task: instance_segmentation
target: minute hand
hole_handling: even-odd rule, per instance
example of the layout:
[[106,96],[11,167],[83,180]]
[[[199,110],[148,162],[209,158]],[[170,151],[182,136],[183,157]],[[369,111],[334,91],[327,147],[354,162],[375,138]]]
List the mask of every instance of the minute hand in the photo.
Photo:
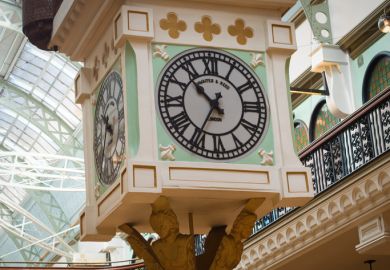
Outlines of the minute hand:
[[211,107],[210,110],[201,127],[200,130],[203,130],[213,110],[217,108],[219,105],[219,104],[218,100],[222,97],[220,93],[216,93],[216,98],[210,101],[210,102]]

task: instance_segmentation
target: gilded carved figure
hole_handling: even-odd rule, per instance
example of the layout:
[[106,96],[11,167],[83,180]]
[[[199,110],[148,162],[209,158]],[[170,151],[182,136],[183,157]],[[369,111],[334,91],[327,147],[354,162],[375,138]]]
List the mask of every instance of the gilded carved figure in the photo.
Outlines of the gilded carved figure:
[[152,248],[154,252],[159,259],[165,270],[195,270],[194,240],[193,235],[186,235],[179,233],[179,225],[177,217],[170,207],[167,197],[161,196],[152,205],[152,214],[150,218],[150,223],[153,229],[161,238],[152,243]]
[[243,249],[243,240],[247,239],[250,235],[257,216],[254,212],[263,201],[263,199],[251,199],[237,217],[234,222],[229,235],[225,231],[225,226],[216,227],[211,230],[206,240],[210,242],[203,256],[198,256],[195,262],[194,239],[193,235],[185,235],[180,233],[178,220],[176,215],[170,207],[168,198],[161,196],[152,204],[152,213],[150,217],[150,224],[153,230],[158,234],[160,238],[150,244],[142,237],[140,233],[129,224],[122,225],[118,227],[129,235],[127,239],[138,256],[144,259],[146,266],[151,270],[225,270],[232,270],[240,262]]
[[257,218],[256,214],[255,214],[245,209],[240,212],[240,213],[235,220],[232,228],[230,234],[225,234],[219,246],[215,257],[211,265],[210,270],[230,270],[234,268],[240,262],[243,249],[243,245],[242,241],[246,239],[250,236],[254,224]]

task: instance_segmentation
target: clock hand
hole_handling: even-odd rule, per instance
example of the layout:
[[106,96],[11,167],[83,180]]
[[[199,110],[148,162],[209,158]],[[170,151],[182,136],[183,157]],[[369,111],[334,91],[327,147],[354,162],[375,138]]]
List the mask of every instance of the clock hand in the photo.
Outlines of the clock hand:
[[101,159],[101,165],[103,168],[103,163],[105,154],[106,142],[107,130],[105,130],[104,137],[103,147]]
[[194,84],[198,93],[199,94],[203,95],[209,102],[210,103],[212,101],[210,97],[206,94],[204,89],[201,85],[197,84],[193,81]]
[[[198,93],[199,94],[203,95],[209,102],[209,104],[213,107],[212,101],[213,102],[216,100],[212,100],[207,94],[204,89],[205,88],[198,84],[197,84],[193,81],[194,84]],[[214,108],[217,109],[218,113],[220,114],[224,114],[224,110],[219,107],[219,103],[217,101],[218,105]],[[222,97],[222,96],[219,92],[220,97]]]
[[[221,93],[217,92],[219,93],[214,94],[216,95],[216,98],[210,101],[211,108],[210,108],[209,112],[202,125],[200,129],[201,130],[203,130],[207,123],[214,109],[216,109],[219,105],[219,104],[218,100],[222,97]],[[195,143],[196,142],[201,134],[200,132],[194,139]]]

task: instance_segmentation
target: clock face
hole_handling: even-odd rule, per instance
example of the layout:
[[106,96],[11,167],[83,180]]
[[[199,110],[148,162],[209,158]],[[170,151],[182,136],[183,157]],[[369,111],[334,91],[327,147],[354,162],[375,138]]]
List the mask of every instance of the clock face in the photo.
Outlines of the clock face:
[[96,105],[94,124],[94,140],[93,147],[95,159],[95,164],[99,181],[105,185],[109,185],[113,183],[117,177],[124,157],[125,147],[125,130],[124,107],[123,91],[122,86],[122,81],[119,73],[113,70],[104,80],[100,89]]
[[160,117],[166,129],[174,139],[186,149],[199,156],[214,160],[228,160],[240,157],[248,153],[256,147],[265,135],[268,123],[268,107],[266,97],[259,79],[249,67],[242,61],[229,53],[220,50],[208,49],[192,49],[183,52],[172,59],[166,66],[160,75],[157,86],[157,96],[156,101]]

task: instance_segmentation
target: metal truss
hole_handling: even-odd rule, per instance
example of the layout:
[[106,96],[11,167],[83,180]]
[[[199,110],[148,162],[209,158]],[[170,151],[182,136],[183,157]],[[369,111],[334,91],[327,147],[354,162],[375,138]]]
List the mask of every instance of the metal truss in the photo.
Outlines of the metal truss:
[[83,159],[65,156],[44,154],[28,153],[6,152],[0,152],[0,185],[28,189],[47,191],[80,192],[85,191],[85,186],[84,163]]
[[[36,155],[32,156],[24,155],[6,157],[0,154],[1,171],[0,176],[0,187],[11,190],[29,189],[29,197],[23,203],[24,207],[28,204],[31,208],[34,204],[40,208],[49,221],[51,229],[44,225],[35,222],[27,216],[28,212],[22,208],[17,211],[9,205],[0,202],[0,225],[10,240],[15,244],[16,250],[5,254],[0,254],[1,258],[19,252],[25,261],[41,260],[46,254],[54,254],[68,258],[71,251],[64,245],[75,237],[78,233],[78,226],[70,228],[70,221],[51,191],[80,191],[84,189],[84,179],[80,179],[84,173],[83,164],[80,160],[57,156],[49,158]],[[60,154],[72,156],[81,156],[82,151],[82,140],[79,135],[79,130],[74,131],[63,119],[37,99],[5,81],[0,80],[0,90],[2,94],[0,101],[0,106],[13,112],[32,124],[51,140],[58,145]],[[22,27],[21,5],[20,0],[0,0],[0,27],[15,31],[19,35],[23,35],[21,31]],[[15,162],[12,173],[2,174],[9,167],[13,157]],[[10,151],[4,141],[0,141],[0,151]],[[7,78],[15,62],[12,62],[5,77]],[[38,165],[39,160],[44,161],[44,167]],[[34,173],[29,175],[27,171]]]
[[[30,95],[4,81],[0,81],[0,88],[3,94],[0,100],[0,105],[14,112],[33,124],[54,142],[59,146],[61,152],[66,155],[74,153],[74,146],[75,138],[73,138],[73,129],[64,122],[61,118],[48,108]],[[82,147],[79,144],[78,147]]]
[[[68,242],[73,239],[78,232],[77,228],[67,229],[70,225],[68,218],[55,198],[50,191],[80,191],[84,190],[84,165],[82,159],[57,155],[5,152],[0,152],[0,185],[12,188],[31,188],[29,194],[34,203],[38,206],[47,217],[50,224],[51,228],[39,221],[23,208],[7,200],[0,201],[0,210],[2,214],[0,217],[0,225],[7,233],[10,239],[15,244],[16,250],[8,253],[7,256],[18,252],[23,256],[25,261],[41,260],[43,250],[53,254],[70,258]],[[30,234],[25,230],[29,228],[33,231]],[[61,234],[64,238],[57,238]],[[54,232],[61,232],[60,234]]]
[[[71,257],[71,252],[75,251],[67,244],[65,240],[59,236],[65,232],[56,233],[26,210],[18,205],[9,200],[2,198],[0,201],[0,211],[6,213],[8,216],[0,218],[0,225],[2,228],[15,235],[22,238],[27,241],[32,245],[36,245],[44,249],[56,254],[67,257]],[[56,248],[57,245],[62,247],[62,249]],[[3,254],[0,258],[6,257]],[[19,213],[19,217],[15,216]],[[24,247],[28,249],[28,245]]]
[[22,14],[20,6],[14,1],[9,1],[1,0],[0,3],[0,27],[5,27],[12,30],[19,32],[21,32],[22,26]]

